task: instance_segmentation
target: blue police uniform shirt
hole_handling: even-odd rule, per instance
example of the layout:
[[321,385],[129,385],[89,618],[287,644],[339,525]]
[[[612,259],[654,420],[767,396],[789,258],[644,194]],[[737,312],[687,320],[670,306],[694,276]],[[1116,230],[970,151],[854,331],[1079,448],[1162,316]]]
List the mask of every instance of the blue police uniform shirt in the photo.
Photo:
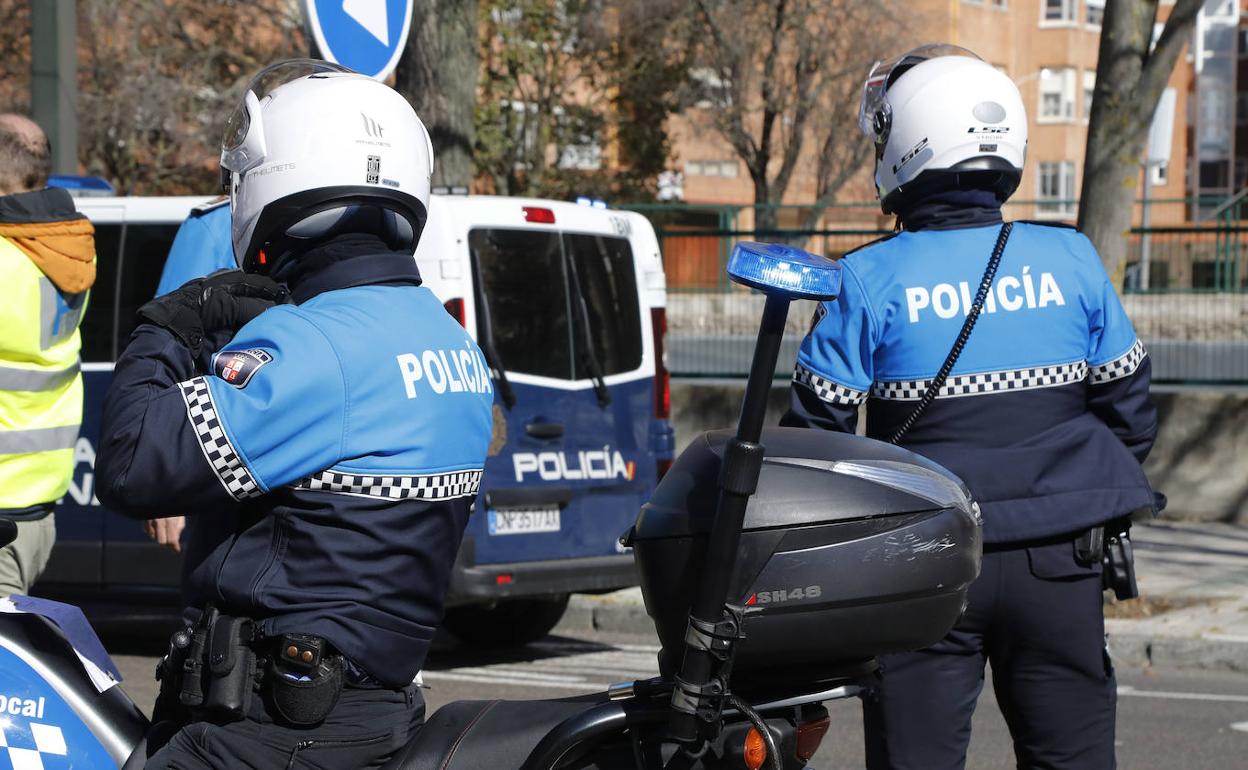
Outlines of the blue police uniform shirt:
[[227,199],[222,198],[196,207],[178,229],[164,266],[155,296],[162,296],[180,287],[188,281],[205,276],[220,269],[232,269],[237,267],[232,244],[230,207]]
[[196,518],[185,556],[184,591],[192,608],[212,602],[224,612],[257,618],[266,636],[297,632],[323,635],[358,668],[389,687],[407,685],[420,668],[440,619],[454,559],[479,486],[492,429],[493,386],[481,351],[420,280],[411,254],[384,254],[341,261],[313,277],[320,283],[310,297],[295,286],[296,305],[275,306],[253,319],[208,361],[196,362],[166,329],[142,324],[119,360],[105,406],[99,461],[100,496],[109,506],[138,517],[165,515],[172,504]]
[[[905,437],[902,444],[941,463],[964,479],[983,509],[986,542],[1024,541],[1078,531],[1154,503],[1140,465],[1156,434],[1156,416],[1148,395],[1149,361],[1091,243],[1074,229],[1016,222],[982,312],[966,346],[936,400]],[[886,440],[913,410],[942,365],[968,314],[1000,228],[992,225],[957,229],[905,231],[844,256],[844,287],[838,299],[821,304],[797,357],[790,410],[783,423],[853,431],[859,405],[869,400],[867,435]]]

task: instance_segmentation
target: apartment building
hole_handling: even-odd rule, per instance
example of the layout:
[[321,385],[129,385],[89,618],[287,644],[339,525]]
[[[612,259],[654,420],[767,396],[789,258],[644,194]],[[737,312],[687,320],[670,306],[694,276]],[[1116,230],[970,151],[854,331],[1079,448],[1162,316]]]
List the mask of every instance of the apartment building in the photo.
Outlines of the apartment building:
[[[898,26],[897,52],[928,42],[949,42],[968,48],[1016,80],[1028,109],[1030,138],[1026,171],[1015,200],[1028,203],[1012,206],[1011,217],[1074,220],[1081,183],[1088,121],[1094,96],[1099,42],[1105,0],[915,0],[907,5],[907,24]],[[1242,76],[1248,50],[1247,0],[1210,0],[1198,23],[1188,50],[1181,57],[1168,83],[1175,92],[1174,124],[1169,157],[1148,170],[1153,225],[1175,225],[1209,213],[1209,208],[1185,206],[1182,199],[1199,195],[1221,200],[1244,187],[1248,171],[1248,97],[1238,86],[1248,87],[1248,77]],[[688,203],[747,204],[753,201],[753,187],[744,165],[710,125],[706,108],[695,107],[671,121],[681,197]],[[785,195],[785,203],[802,204],[814,200],[813,157],[809,149]],[[874,199],[868,168],[842,189],[840,201]],[[1162,0],[1159,22],[1164,20],[1174,3]],[[848,211],[831,212],[832,219],[854,218]],[[850,122],[843,130],[857,132],[857,126]],[[858,220],[869,214],[859,209]]]

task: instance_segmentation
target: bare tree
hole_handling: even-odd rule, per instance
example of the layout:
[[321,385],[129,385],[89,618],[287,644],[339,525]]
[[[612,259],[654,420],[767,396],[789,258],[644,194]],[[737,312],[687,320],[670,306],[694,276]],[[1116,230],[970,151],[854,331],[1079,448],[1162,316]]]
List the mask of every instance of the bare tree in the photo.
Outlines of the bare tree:
[[[705,32],[706,43],[699,48],[696,73],[701,77],[712,123],[745,164],[753,182],[755,204],[780,204],[800,163],[816,152],[817,199],[806,217],[812,223],[833,200],[837,192],[867,158],[871,148],[854,125],[859,87],[871,64],[896,36],[897,14],[888,0],[697,0],[698,15]],[[769,230],[777,225],[774,208],[760,207],[756,214],[756,228]],[[893,29],[886,39],[885,28]]]
[[410,101],[430,132],[436,158],[433,179],[435,185],[468,187],[473,175],[474,116],[479,58],[479,13],[477,0],[416,0],[408,43],[396,71],[396,89]]
[[484,0],[481,4],[481,45],[482,69],[476,115],[476,168],[497,193],[510,195],[549,194],[549,186],[570,146],[591,144],[601,128],[600,114],[587,106],[600,100],[580,63],[581,25],[597,23],[594,15],[586,11],[600,5],[593,0]]
[[120,7],[110,0],[82,0],[79,4],[80,159],[89,172],[109,178],[122,194],[208,193],[219,189],[216,163],[224,121],[253,73],[272,61],[302,54],[307,49],[297,8],[288,0],[131,0]]
[[659,175],[668,168],[672,149],[667,119],[684,106],[681,100],[685,92],[693,57],[696,14],[691,13],[687,0],[609,0],[604,5],[609,23],[583,28],[584,59],[590,78],[610,101],[609,126],[616,150],[608,193],[613,199],[628,201],[654,199]]
[[1177,0],[1154,46],[1152,42],[1159,0],[1108,0],[1104,13],[1095,90],[1089,126],[1078,225],[1098,249],[1107,271],[1114,276],[1124,262],[1140,175],[1140,157],[1154,111],[1180,53],[1205,0]]
[[[287,0],[131,0],[120,5],[111,0],[79,0],[79,159],[88,172],[108,178],[123,193],[205,193],[217,190],[216,163],[224,122],[250,76],[270,61],[305,54],[307,47],[297,3]],[[28,0],[0,0],[0,97],[0,109],[23,110],[30,104],[30,9]]]

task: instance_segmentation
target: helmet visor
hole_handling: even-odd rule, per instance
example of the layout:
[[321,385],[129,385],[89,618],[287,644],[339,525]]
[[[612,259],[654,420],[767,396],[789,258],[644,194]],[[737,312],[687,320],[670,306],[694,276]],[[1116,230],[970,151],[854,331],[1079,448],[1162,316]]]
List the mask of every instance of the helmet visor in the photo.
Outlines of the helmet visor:
[[[256,74],[248,84],[241,98],[227,120],[222,142],[222,150],[226,153],[233,152],[244,144],[253,121],[252,108],[280,86],[298,79],[322,73],[354,73],[350,69],[328,61],[304,58],[285,60],[273,63]],[[248,93],[255,94],[254,102],[246,97]]]
[[947,56],[961,56],[981,60],[976,54],[969,50],[955,45],[939,43],[921,46],[892,59],[876,62],[864,83],[859,112],[859,125],[864,134],[878,143],[887,139],[889,107],[885,97],[887,90],[900,75],[917,64],[935,58]]

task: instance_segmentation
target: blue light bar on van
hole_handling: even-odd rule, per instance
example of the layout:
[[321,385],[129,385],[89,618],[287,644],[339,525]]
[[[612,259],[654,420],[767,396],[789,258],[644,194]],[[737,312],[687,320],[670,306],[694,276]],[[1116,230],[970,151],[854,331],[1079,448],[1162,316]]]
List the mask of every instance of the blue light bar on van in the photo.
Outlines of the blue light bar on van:
[[115,194],[115,188],[106,180],[97,176],[52,175],[48,177],[47,186],[61,188],[69,191],[72,196],[79,197],[111,196]]
[[594,199],[584,196],[578,196],[575,200],[576,204],[578,205],[601,209],[606,209],[607,205],[604,200]]
[[839,294],[842,278],[840,265],[828,259],[791,246],[750,242],[743,242],[735,245],[726,269],[733,281],[772,294],[779,294],[794,299],[826,300],[835,298]]

